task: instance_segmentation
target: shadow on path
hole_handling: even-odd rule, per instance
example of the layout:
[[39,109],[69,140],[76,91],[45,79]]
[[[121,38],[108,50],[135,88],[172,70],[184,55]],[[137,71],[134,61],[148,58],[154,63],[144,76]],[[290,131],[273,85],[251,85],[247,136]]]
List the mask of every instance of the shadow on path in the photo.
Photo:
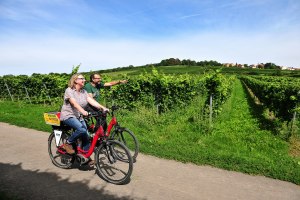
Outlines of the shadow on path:
[[66,200],[71,199],[73,200],[78,199],[82,199],[86,200],[93,199],[93,200],[97,199],[114,200],[118,199],[125,200],[132,200],[133,198],[129,196],[118,197],[109,193],[105,191],[105,185],[99,189],[92,189],[87,186],[89,182],[85,180],[76,182],[69,182],[69,179],[62,179],[56,174],[52,172],[44,172],[25,170],[21,168],[21,163],[16,165],[10,164],[6,164],[0,163],[0,186],[0,199],[10,197],[18,197],[13,199],[28,199],[32,200],[51,199],[62,199]]

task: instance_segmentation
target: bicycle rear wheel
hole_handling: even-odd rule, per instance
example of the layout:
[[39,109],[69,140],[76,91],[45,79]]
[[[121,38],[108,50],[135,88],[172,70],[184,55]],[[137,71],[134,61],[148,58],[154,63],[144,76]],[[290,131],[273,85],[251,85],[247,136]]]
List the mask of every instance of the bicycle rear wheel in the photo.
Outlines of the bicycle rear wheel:
[[133,167],[133,163],[132,158],[129,151],[125,145],[117,141],[113,140],[107,140],[102,143],[97,150],[95,154],[95,158],[98,175],[103,179],[108,182],[115,184],[124,184],[128,182],[132,173]]
[[110,137],[114,140],[116,140],[124,144],[129,150],[133,159],[133,162],[136,162],[136,159],[139,152],[139,143],[137,139],[131,130],[130,130],[126,128],[117,128]]
[[[68,135],[67,134],[63,132],[57,146],[54,132],[52,132],[49,137],[48,140],[48,152],[51,160],[54,165],[61,168],[66,168],[64,169],[70,168],[74,161],[74,156],[66,154],[60,153],[59,150],[66,141],[68,137]],[[62,152],[62,149],[61,150]]]

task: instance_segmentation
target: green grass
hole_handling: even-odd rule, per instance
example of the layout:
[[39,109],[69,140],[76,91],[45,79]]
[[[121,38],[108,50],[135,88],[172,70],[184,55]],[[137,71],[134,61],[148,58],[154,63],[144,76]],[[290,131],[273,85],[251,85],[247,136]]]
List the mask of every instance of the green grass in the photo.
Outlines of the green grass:
[[[208,119],[202,113],[200,109],[203,105],[205,98],[199,97],[189,105],[158,115],[155,107],[151,108],[146,108],[141,106],[137,109],[132,111],[120,110],[117,114],[120,123],[133,131],[139,139],[141,152],[163,158],[172,159],[183,162],[189,162],[201,165],[209,165],[225,169],[247,173],[267,176],[273,178],[300,184],[300,158],[289,156],[289,143],[274,135],[271,131],[260,128],[260,120],[253,114],[251,105],[246,92],[238,79],[234,85],[233,91],[231,96],[223,106],[222,111],[213,122],[213,128],[210,130]],[[31,105],[13,102],[0,102],[0,121],[35,129],[50,132],[50,126],[45,124],[43,118],[43,113],[57,109],[57,105],[51,106]]]
[[[299,158],[292,158],[289,154],[289,143],[286,142],[277,137],[270,131],[261,129],[260,121],[253,115],[252,108],[249,106],[248,99],[246,92],[239,81],[236,83],[231,97],[224,106],[224,109],[222,113],[218,118],[211,136],[214,136],[209,139],[211,145],[218,147],[214,150],[215,160],[223,160],[220,162],[215,162],[216,166],[232,170],[240,171],[255,174],[262,174],[274,178],[291,181],[299,184],[300,180],[300,167]],[[228,158],[228,163],[224,162]]]
[[51,131],[51,127],[44,122],[43,113],[46,112],[50,111],[57,110],[58,106],[53,106],[45,105],[47,106],[29,104],[21,102],[1,101],[0,102],[0,120],[1,122],[5,122],[16,125],[21,127],[25,127],[30,128],[37,130],[50,132]]
[[288,181],[300,184],[300,159],[289,156],[289,143],[284,141],[277,137],[270,131],[260,129],[260,122],[251,112],[252,108],[249,106],[247,96],[240,82],[238,80],[234,86],[233,93],[227,102],[223,107],[223,111],[214,122],[212,131],[209,131],[208,120],[204,121],[203,116],[196,110],[198,102],[183,109],[179,109],[174,112],[169,112],[157,117],[155,109],[151,110],[143,108],[138,110],[133,114],[125,116],[126,122],[133,130],[137,135],[141,143],[141,150],[145,153],[169,159],[172,159],[184,162],[190,162],[198,164],[206,164],[221,168],[253,174],[257,174]]

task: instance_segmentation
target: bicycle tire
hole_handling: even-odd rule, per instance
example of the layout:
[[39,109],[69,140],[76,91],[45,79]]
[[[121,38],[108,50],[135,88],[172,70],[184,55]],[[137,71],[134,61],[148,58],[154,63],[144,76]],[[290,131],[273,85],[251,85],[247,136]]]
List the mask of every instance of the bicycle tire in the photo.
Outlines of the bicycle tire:
[[136,137],[132,131],[126,128],[119,128],[114,130],[111,136],[111,139],[116,140],[124,144],[129,150],[133,159],[133,162],[136,162],[136,159],[138,155],[139,151],[139,143]]
[[108,182],[119,185],[127,183],[130,181],[130,177],[132,173],[133,169],[133,163],[131,155],[129,151],[125,145],[120,142],[113,140],[105,140],[97,149],[95,154],[96,170],[99,177]]
[[[49,136],[48,141],[48,152],[51,160],[54,165],[60,168],[64,168],[65,169],[71,168],[72,165],[74,161],[74,156],[66,154],[62,154],[58,152],[58,149],[56,145],[55,136],[53,131]],[[63,132],[58,146],[62,146],[66,141],[68,137],[68,135],[67,134]]]

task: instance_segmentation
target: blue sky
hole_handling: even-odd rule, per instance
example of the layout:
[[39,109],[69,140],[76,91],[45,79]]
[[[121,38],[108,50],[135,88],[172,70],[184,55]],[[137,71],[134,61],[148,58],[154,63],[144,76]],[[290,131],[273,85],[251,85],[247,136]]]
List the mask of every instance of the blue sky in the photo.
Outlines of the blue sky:
[[190,59],[197,61],[214,60],[223,63],[231,63],[252,64],[272,62],[278,65],[292,67],[300,67],[300,0],[196,0],[109,0],[105,1],[87,0],[0,0],[0,75],[13,74],[13,75],[38,73],[63,72],[70,73],[73,66],[81,64],[80,71],[89,71],[134,65],[135,66],[159,62],[163,59],[171,58]]

